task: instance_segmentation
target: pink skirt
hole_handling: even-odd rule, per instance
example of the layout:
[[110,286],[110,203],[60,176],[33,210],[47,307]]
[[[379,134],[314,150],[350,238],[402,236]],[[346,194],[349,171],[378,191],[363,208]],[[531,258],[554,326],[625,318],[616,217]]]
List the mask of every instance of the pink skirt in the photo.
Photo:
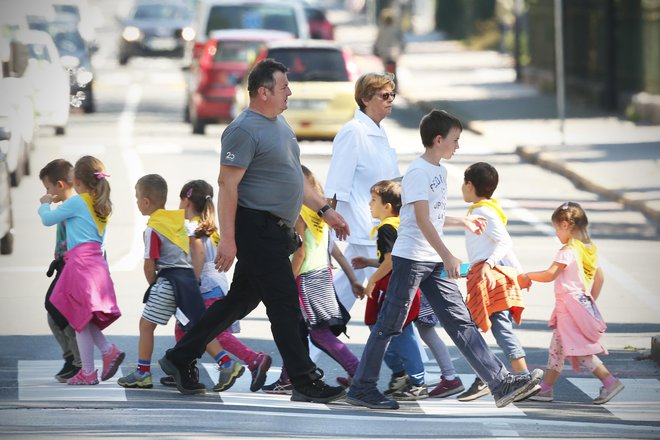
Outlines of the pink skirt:
[[79,245],[66,252],[64,256],[65,264],[59,279],[51,295],[51,302],[68,321],[75,331],[80,332],[91,322],[95,323],[101,330],[107,327],[121,316],[117,303],[113,284],[107,263],[103,256],[100,242],[88,242]]

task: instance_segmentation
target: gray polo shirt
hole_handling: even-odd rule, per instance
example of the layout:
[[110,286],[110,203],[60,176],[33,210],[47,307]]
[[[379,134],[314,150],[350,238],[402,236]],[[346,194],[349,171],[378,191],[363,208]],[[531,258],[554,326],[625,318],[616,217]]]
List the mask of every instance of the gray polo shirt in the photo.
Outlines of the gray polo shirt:
[[238,187],[238,206],[266,211],[284,220],[289,226],[293,227],[301,209],[303,197],[303,177],[300,161],[300,149],[294,133],[282,115],[272,119],[246,108],[224,131],[221,138],[221,164],[247,169]]

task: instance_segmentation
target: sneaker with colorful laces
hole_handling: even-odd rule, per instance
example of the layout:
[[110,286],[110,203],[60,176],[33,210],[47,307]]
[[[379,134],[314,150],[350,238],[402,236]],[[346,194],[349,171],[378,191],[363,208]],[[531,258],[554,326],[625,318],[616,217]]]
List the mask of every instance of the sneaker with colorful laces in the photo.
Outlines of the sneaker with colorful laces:
[[250,388],[250,392],[256,392],[264,386],[267,376],[267,372],[271,366],[272,360],[271,356],[261,352],[254,361],[250,363],[248,367],[251,373],[252,377]]
[[213,391],[217,392],[221,392],[231,388],[235,382],[245,371],[245,367],[239,363],[235,361],[231,361],[230,365],[226,367],[218,367],[219,373],[218,383],[213,387]]
[[153,388],[152,373],[150,372],[141,373],[136,369],[130,373],[126,376],[122,377],[117,380],[118,385],[127,388],[137,388],[148,389]]
[[402,375],[398,375],[392,374],[387,390],[385,390],[383,394],[386,396],[391,395],[398,391],[405,389],[410,383],[410,377],[405,373]]
[[293,386],[290,381],[286,381],[279,378],[273,383],[268,385],[264,385],[261,389],[264,393],[271,394],[288,395],[292,395],[293,390]]
[[76,375],[66,381],[68,385],[95,385],[99,384],[98,375],[98,370],[94,370],[90,372],[86,372],[81,368]]
[[114,376],[125,357],[125,353],[119,350],[113,343],[110,351],[102,355],[103,367],[101,376],[101,380],[104,381],[109,379]]
[[433,390],[429,392],[429,397],[441,398],[448,397],[461,392],[464,391],[464,386],[460,378],[461,377],[456,376],[455,379],[451,380],[446,379],[444,376],[441,376],[441,381]]
[[401,390],[395,392],[390,396],[398,401],[411,401],[425,399],[429,397],[428,389],[426,384],[416,385],[410,384],[405,388]]
[[593,400],[593,404],[598,404],[598,405],[606,403],[619,393],[625,388],[623,384],[617,379],[613,385],[612,388],[608,390],[607,387],[603,386],[600,389],[599,396]]

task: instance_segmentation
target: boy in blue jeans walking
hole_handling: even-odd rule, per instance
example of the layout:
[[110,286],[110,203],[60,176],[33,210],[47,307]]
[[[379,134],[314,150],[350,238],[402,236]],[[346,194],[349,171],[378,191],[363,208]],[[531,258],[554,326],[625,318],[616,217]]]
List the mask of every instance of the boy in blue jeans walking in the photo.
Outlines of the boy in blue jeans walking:
[[462,126],[459,120],[444,111],[434,110],[422,118],[420,132],[425,152],[411,164],[402,181],[402,206],[397,240],[392,251],[393,268],[387,293],[383,305],[367,342],[358,368],[346,399],[351,404],[376,409],[398,409],[398,403],[384,396],[376,387],[385,351],[392,337],[400,333],[407,313],[417,289],[421,288],[446,331],[475,372],[489,387],[498,407],[506,406],[514,400],[521,400],[538,392],[543,373],[539,368],[526,375],[512,375],[489,348],[473,322],[455,280],[440,278],[441,271],[445,268],[449,278],[459,278],[461,261],[444,245],[442,230],[444,225],[463,226],[476,233],[483,231],[485,224],[483,217],[446,218],[447,190],[447,169],[439,163],[443,159],[450,159],[457,149]]

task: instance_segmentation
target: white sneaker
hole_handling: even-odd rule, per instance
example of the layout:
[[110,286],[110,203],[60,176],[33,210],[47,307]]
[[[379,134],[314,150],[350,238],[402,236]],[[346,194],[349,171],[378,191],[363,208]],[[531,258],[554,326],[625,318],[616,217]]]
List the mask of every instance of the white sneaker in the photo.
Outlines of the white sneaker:
[[623,384],[617,379],[612,389],[608,391],[605,386],[601,386],[599,396],[593,400],[593,404],[604,404],[606,403],[619,393],[625,388]]

